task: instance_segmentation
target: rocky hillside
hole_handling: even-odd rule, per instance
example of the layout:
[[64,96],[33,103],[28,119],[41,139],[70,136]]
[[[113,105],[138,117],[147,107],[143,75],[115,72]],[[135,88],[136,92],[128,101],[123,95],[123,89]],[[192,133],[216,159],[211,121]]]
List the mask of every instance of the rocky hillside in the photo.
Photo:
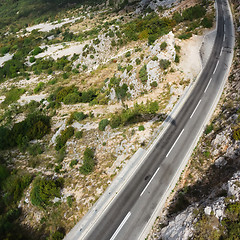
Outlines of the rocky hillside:
[[240,219],[240,184],[240,158],[239,111],[239,101],[240,87],[239,83],[240,75],[240,9],[239,5],[236,1],[232,1],[236,26],[236,36],[235,55],[231,72],[226,85],[222,96],[211,122],[207,127],[204,135],[199,142],[195,150],[188,166],[182,174],[181,178],[176,187],[163,214],[156,223],[154,230],[149,237],[149,239],[230,239],[239,239]]
[[[61,239],[91,207],[139,147],[146,147],[168,114],[190,83],[195,80],[201,69],[201,60],[199,54],[203,36],[214,28],[214,8],[213,1],[202,2],[197,0],[173,1],[174,0],[129,2],[117,1],[118,8],[114,6],[115,1],[99,2],[90,1],[77,4],[73,1],[51,1],[36,1],[21,0],[3,2],[0,6],[0,17],[3,23],[0,33],[0,194],[0,236],[4,239],[36,239]],[[43,6],[50,9],[43,13],[38,10]],[[6,2],[13,2],[10,10]],[[56,8],[49,7],[56,2]]]

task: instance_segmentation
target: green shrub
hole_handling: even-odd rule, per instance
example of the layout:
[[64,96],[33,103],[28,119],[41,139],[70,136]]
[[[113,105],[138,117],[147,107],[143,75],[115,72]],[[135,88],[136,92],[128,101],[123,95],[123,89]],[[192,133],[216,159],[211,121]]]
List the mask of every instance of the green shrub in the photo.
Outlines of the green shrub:
[[113,129],[119,127],[121,124],[121,117],[117,115],[113,115],[111,118],[110,122],[109,123],[112,129],[113,127]]
[[124,99],[127,95],[128,87],[126,83],[125,83],[121,86],[119,86],[115,88],[115,92],[118,99]]
[[132,122],[135,123],[141,121],[141,115],[154,114],[158,111],[159,107],[157,102],[148,101],[146,104],[135,104],[133,108],[124,109],[120,114],[116,114],[111,116],[110,123],[109,123],[112,128],[116,128],[120,126],[120,125],[124,125],[128,124]]
[[139,131],[144,131],[145,129],[143,125],[140,125],[139,127]]
[[81,102],[81,98],[78,93],[74,92],[69,94],[65,97],[64,96],[63,103],[67,105],[74,104]]
[[73,166],[77,165],[78,161],[77,160],[73,160],[71,161],[69,166],[72,168],[73,168]]
[[155,56],[150,60],[154,61],[158,61],[158,57],[156,56]]
[[234,140],[238,141],[239,139],[240,141],[240,129],[236,129],[235,131],[234,129],[233,136]]
[[73,201],[73,196],[68,196],[67,199],[67,203],[69,207],[72,207]]
[[162,42],[160,46],[161,50],[165,50],[167,46],[167,44],[164,40],[164,42]]
[[139,73],[139,77],[143,84],[145,84],[147,82],[148,78],[147,68],[146,64],[140,69]]
[[203,6],[199,5],[195,5],[195,6],[188,8],[183,11],[182,16],[185,19],[183,20],[188,20],[193,21],[191,20],[197,19],[202,17],[206,14],[206,10]]
[[176,21],[176,23],[179,23],[183,21],[183,19],[182,15],[178,12],[174,12],[172,19]]
[[56,180],[41,178],[36,178],[33,183],[33,188],[30,194],[31,201],[33,205],[40,207],[46,208],[47,206],[52,204],[51,200],[55,197],[60,197],[60,193],[61,189],[63,186],[63,180],[64,179],[60,178]]
[[60,173],[60,171],[62,168],[62,164],[58,164],[60,165],[55,166],[54,170],[56,173]]
[[83,160],[83,164],[80,168],[80,172],[85,175],[89,174],[93,171],[95,164],[94,153],[92,149],[90,148],[86,148],[86,150],[84,152]]
[[101,131],[105,131],[106,126],[109,124],[109,120],[107,119],[102,119],[99,123],[99,130]]
[[125,55],[126,59],[127,58],[131,56],[131,52],[129,50]]
[[171,63],[169,60],[165,59],[161,59],[159,63],[161,69],[162,68],[164,70],[165,70],[170,67]]
[[188,39],[192,37],[192,33],[190,32],[186,32],[188,33],[183,33],[178,36],[179,39],[184,39],[182,40]]
[[136,61],[136,65],[140,65],[141,64],[141,60],[138,58],[134,61]]
[[150,83],[150,86],[154,88],[156,88],[158,85],[156,81],[154,81]]
[[40,92],[43,88],[45,84],[43,82],[39,82],[36,88],[34,88],[34,93],[36,93]]
[[6,93],[5,97],[6,96],[4,101],[2,102],[2,106],[5,106],[3,107],[10,105],[10,104],[16,102],[19,98],[20,100],[21,95],[25,92],[25,90],[20,88],[20,89],[15,87],[11,89]]
[[74,111],[73,116],[75,120],[80,122],[81,121],[87,118],[88,116],[89,115],[82,113],[84,112],[75,112]]
[[5,179],[1,186],[4,193],[3,198],[5,204],[9,206],[12,203],[16,203],[21,199],[23,192],[26,187],[28,187],[32,180],[32,176],[28,175],[22,175],[24,176],[13,174],[13,173]]
[[21,122],[17,123],[13,125],[12,129],[9,129],[3,126],[0,127],[0,143],[1,141],[0,148],[2,150],[20,145],[21,146],[25,143],[31,140],[35,139],[39,139],[41,138],[48,133],[49,133],[51,125],[50,124],[50,118],[46,116],[33,113],[34,114],[29,114],[25,120]]
[[29,62],[32,63],[36,61],[35,57],[33,56],[32,55],[29,59]]
[[205,28],[211,28],[213,25],[213,18],[209,17],[204,17],[201,23],[201,25]]
[[174,59],[175,63],[179,63],[180,61],[180,56],[177,54],[176,53],[175,60]]
[[36,156],[42,153],[43,153],[43,151],[39,143],[35,143],[37,144],[30,145],[27,150],[28,150],[29,154],[33,156]]
[[133,66],[132,65],[128,65],[127,68],[127,72],[130,72],[133,68]]
[[39,48],[41,47],[36,47],[32,52],[33,57],[34,56],[37,55],[42,52],[43,52],[43,49]]
[[78,139],[81,139],[83,136],[83,131],[78,131],[75,133],[75,137]]
[[205,131],[205,133],[206,135],[213,131],[214,127],[213,128],[213,124],[209,124],[211,125],[207,125]]
[[55,150],[56,149],[58,151],[65,146],[66,143],[68,139],[70,139],[74,134],[74,129],[73,127],[69,127],[67,128],[61,132],[61,134],[57,137],[56,142]]

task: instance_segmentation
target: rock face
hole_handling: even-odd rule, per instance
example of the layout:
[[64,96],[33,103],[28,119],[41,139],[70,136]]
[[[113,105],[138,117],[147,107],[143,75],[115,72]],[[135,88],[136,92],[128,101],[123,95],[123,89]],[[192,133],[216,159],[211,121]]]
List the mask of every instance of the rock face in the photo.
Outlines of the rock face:
[[167,227],[163,228],[161,232],[161,236],[163,240],[170,240],[168,239],[175,240],[187,240],[192,236],[193,226],[192,224],[194,220],[194,216],[193,213],[194,207],[190,207],[188,208],[180,214],[176,216],[176,218],[172,221],[171,221]]
[[[184,211],[178,215],[171,221],[170,221],[168,225],[161,230],[160,237],[165,240],[187,240],[193,236],[194,228],[194,223],[197,223],[198,217],[194,213],[195,206],[190,206]],[[226,201],[226,197],[221,197],[210,203],[207,203],[208,200],[202,203],[200,207],[202,206],[206,215],[214,215],[220,222],[225,216]],[[231,197],[231,201],[232,203],[240,200],[240,170],[233,175],[233,176],[227,183],[227,193],[228,197]]]

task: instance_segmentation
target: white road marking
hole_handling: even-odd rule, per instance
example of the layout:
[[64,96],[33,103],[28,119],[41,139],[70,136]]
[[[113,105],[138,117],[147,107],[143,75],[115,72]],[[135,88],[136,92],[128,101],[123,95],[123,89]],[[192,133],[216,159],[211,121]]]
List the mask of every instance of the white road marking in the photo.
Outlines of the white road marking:
[[223,46],[221,49],[220,55],[221,57],[223,50]]
[[217,68],[219,63],[219,59],[214,70],[213,74],[215,74]]
[[167,158],[174,147],[181,136],[184,131],[184,129],[183,129],[176,140],[167,154],[166,156]]
[[192,118],[198,107],[200,105],[201,99],[200,99],[198,103],[190,117],[191,118]]
[[204,94],[206,92],[212,80],[212,77],[209,82],[208,83],[208,84],[205,89]]
[[151,182],[156,175],[160,168],[159,166],[158,169],[157,169],[152,177],[148,183],[145,187],[144,189],[140,195],[141,197],[143,195],[145,191],[148,187]]
[[225,35],[224,33],[224,37],[223,41],[225,42]]
[[131,212],[128,212],[128,213],[123,220],[119,226],[110,239],[110,240],[114,240],[124,225],[127,221],[130,216],[131,216]]

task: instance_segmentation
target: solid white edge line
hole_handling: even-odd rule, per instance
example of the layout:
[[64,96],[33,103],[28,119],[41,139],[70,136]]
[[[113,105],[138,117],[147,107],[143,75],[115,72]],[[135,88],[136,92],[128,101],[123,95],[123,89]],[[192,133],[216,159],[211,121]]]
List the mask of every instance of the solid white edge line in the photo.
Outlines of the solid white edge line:
[[131,212],[128,212],[128,213],[123,220],[119,226],[110,239],[110,240],[114,240],[124,225],[127,221],[130,216],[131,216]]
[[185,129],[183,129],[176,140],[167,154],[166,157],[168,157],[170,153],[179,139],[181,136],[184,130]]
[[208,84],[205,89],[204,94],[206,92],[212,80],[212,77],[209,82],[208,83]]
[[148,187],[153,179],[156,175],[160,168],[159,166],[158,169],[157,169],[152,177],[148,183],[145,187],[141,194],[139,195],[142,196],[143,195],[145,191]]
[[200,99],[197,105],[191,115],[190,118],[192,118],[197,109],[201,102],[201,99]]

